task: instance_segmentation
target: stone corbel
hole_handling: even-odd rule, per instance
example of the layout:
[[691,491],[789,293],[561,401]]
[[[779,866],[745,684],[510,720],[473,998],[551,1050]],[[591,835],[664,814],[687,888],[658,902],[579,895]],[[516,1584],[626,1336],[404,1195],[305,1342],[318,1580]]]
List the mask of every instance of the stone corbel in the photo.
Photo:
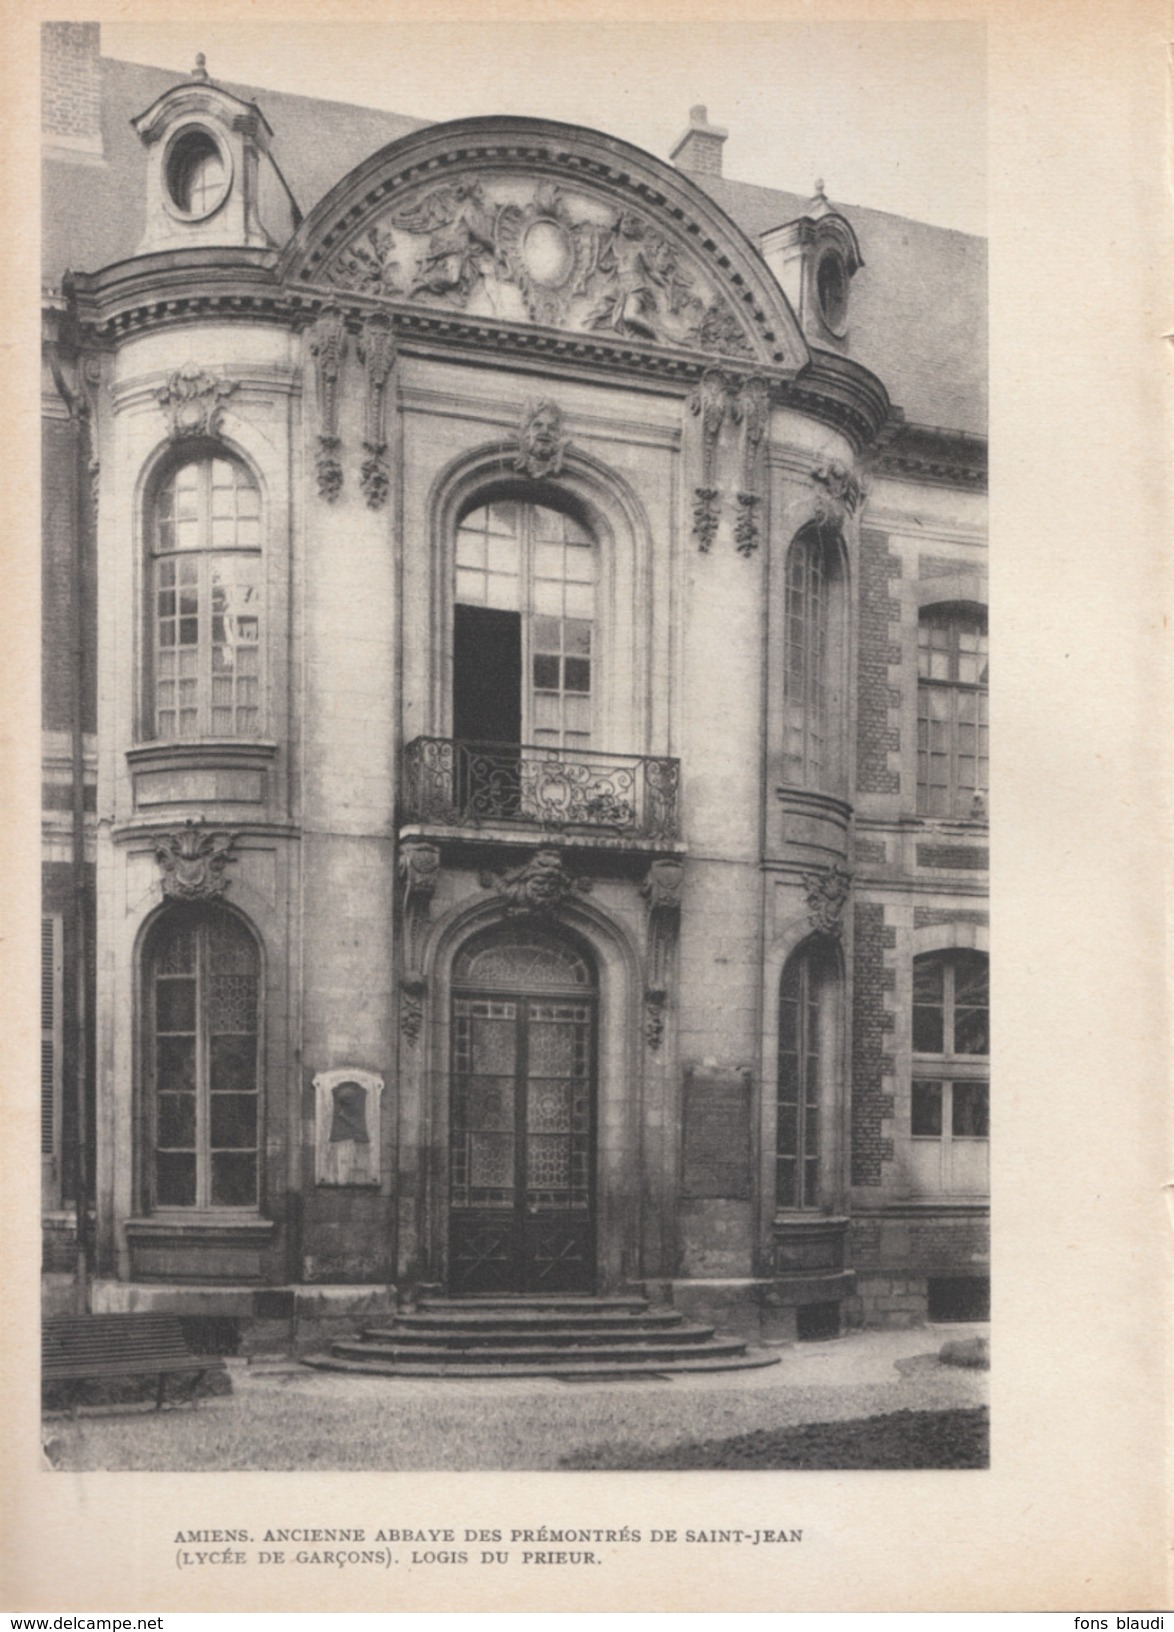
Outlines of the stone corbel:
[[419,966],[423,928],[428,919],[432,900],[439,880],[441,859],[439,846],[423,841],[411,841],[400,846],[398,872],[403,885],[403,901],[406,943],[406,966],[412,969]]
[[647,982],[645,992],[645,1036],[649,1048],[656,1052],[662,1042],[671,971],[672,953],[678,934],[684,869],[681,862],[672,858],[660,858],[651,863],[641,889],[648,911],[647,950]]
[[319,495],[328,502],[334,502],[342,488],[341,440],[338,433],[338,384],[347,347],[346,323],[340,308],[332,303],[323,307],[310,332],[309,348],[316,365],[317,395],[320,427],[317,444],[316,470]]
[[390,473],[386,427],[386,405],[387,385],[396,357],[395,343],[388,318],[382,314],[374,314],[366,320],[359,342],[359,356],[367,371],[367,386],[361,486],[369,508],[379,510],[386,501],[390,486]]
[[741,484],[737,495],[738,517],[735,526],[735,542],[739,553],[747,557],[758,547],[759,529],[757,513],[762,501],[760,473],[762,445],[769,420],[770,400],[767,381],[759,376],[751,376],[743,381],[732,407],[732,416],[742,427],[742,461]]
[[223,830],[205,831],[202,823],[188,819],[182,829],[165,834],[156,841],[155,855],[162,874],[163,897],[183,901],[215,899],[223,895],[231,881],[224,875],[228,862],[237,859],[231,854],[236,835]]
[[693,532],[702,553],[708,553],[716,535],[720,514],[721,496],[717,481],[717,456],[721,430],[730,405],[730,383],[725,373],[716,367],[705,370],[690,402],[692,413],[700,417],[702,441],[701,484],[694,488]]
[[852,874],[837,863],[827,867],[813,870],[804,874],[802,880],[808,907],[808,920],[813,931],[838,938],[842,933],[844,912],[849,898]]
[[401,980],[401,1027],[410,1041],[415,1041],[421,1030],[426,983],[421,972],[424,930],[430,914],[432,900],[439,880],[441,859],[440,850],[436,845],[419,840],[401,845],[398,862],[398,872],[403,885],[404,951],[405,972]]

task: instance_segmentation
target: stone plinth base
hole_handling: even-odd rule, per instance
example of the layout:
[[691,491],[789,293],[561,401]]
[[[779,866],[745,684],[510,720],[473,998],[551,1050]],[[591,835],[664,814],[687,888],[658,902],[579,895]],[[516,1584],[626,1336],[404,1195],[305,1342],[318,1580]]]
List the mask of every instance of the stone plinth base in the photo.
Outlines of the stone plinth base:
[[219,1352],[243,1355],[300,1354],[327,1346],[335,1337],[352,1334],[365,1324],[387,1320],[394,1312],[398,1300],[394,1285],[301,1285],[263,1288],[201,1284],[98,1282],[92,1288],[92,1306],[94,1313],[161,1312],[175,1314],[193,1322],[188,1341],[197,1347],[202,1339]]

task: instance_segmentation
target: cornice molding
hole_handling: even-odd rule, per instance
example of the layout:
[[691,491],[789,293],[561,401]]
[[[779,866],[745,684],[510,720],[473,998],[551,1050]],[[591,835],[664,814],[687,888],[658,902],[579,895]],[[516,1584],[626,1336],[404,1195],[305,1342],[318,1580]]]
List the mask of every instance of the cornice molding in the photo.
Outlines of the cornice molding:
[[923,426],[896,419],[869,461],[869,470],[879,476],[981,492],[986,492],[988,478],[988,445],[985,437],[946,428]]
[[[557,364],[572,372],[641,379],[684,394],[693,390],[714,358],[697,350],[452,313],[369,297],[344,295],[332,287],[285,288],[276,277],[272,251],[236,250],[157,255],[119,264],[74,281],[79,315],[91,345],[110,346],[133,334],[201,322],[275,323],[294,332],[311,324],[325,306],[337,306],[354,336],[373,312],[386,313],[401,354],[450,355],[496,364],[530,361],[535,368]],[[893,416],[884,384],[862,365],[831,352],[818,351],[798,376],[785,367],[728,365],[731,375],[757,374],[765,380],[772,403],[798,411],[844,434],[858,452],[869,446]]]

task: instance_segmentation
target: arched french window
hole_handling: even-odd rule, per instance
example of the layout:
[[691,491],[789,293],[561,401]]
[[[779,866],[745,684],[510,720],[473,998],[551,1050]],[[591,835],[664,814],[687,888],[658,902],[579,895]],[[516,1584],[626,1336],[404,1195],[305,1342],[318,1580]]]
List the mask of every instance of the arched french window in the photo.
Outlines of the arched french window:
[[783,772],[788,785],[825,792],[841,793],[844,773],[843,722],[845,645],[844,638],[844,586],[841,554],[838,537],[815,525],[800,532],[788,550],[785,575]]
[[474,938],[457,956],[452,975],[452,1043],[449,1112],[449,1276],[452,1289],[461,1292],[584,1292],[594,1289],[594,1176],[597,974],[585,951],[570,940],[529,922],[500,925]]
[[598,549],[590,532],[566,510],[505,496],[479,505],[465,513],[457,529],[453,655],[453,736],[466,741],[586,750],[592,746]]
[[839,963],[834,948],[823,937],[807,942],[790,957],[782,973],[779,1000],[779,1039],[776,1120],[776,1206],[781,1210],[818,1209],[827,1198],[832,1147],[829,1113],[833,1102],[838,1053],[837,1018],[839,999]]
[[261,731],[262,551],[261,496],[255,481],[243,464],[220,449],[210,449],[175,461],[152,487],[147,505],[148,577],[145,641],[147,655],[144,706],[146,734],[163,741],[204,737],[253,737]]
[[232,913],[217,907],[176,906],[154,924],[143,952],[145,1189],[151,1210],[257,1209],[262,1141],[261,1088],[260,958],[254,937]]

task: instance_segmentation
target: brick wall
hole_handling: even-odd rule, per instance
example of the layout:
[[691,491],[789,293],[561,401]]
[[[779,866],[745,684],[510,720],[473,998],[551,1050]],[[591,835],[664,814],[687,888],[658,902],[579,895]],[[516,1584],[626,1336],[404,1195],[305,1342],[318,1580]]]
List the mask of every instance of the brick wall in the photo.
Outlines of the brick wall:
[[930,1214],[923,1218],[903,1216],[855,1219],[850,1224],[847,1245],[847,1261],[859,1272],[923,1277],[982,1275],[989,1274],[989,1218],[985,1215],[954,1217]]
[[71,146],[101,151],[100,25],[95,22],[50,22],[42,25],[42,130],[46,136],[67,142]]
[[886,1039],[894,1028],[895,1017],[885,1004],[886,982],[884,950],[896,948],[896,931],[885,925],[883,906],[861,902],[854,909],[854,979],[852,1057],[851,1168],[853,1185],[878,1186],[882,1183],[882,1163],[892,1159],[892,1140],[882,1135],[882,1120],[894,1114],[893,1094],[885,1088],[886,1075],[892,1076],[892,1059],[885,1049]]
[[953,908],[930,908],[916,907],[914,911],[914,929],[943,924],[965,923],[986,926],[989,922],[989,913],[985,911]]
[[908,1264],[911,1272],[931,1276],[956,1275],[987,1272],[989,1255],[989,1223],[983,1219],[943,1219],[916,1221],[910,1227],[910,1250]]
[[986,1217],[898,1217],[854,1219],[850,1225],[847,1245],[848,1261],[856,1272],[856,1294],[845,1300],[842,1311],[845,1325],[888,1328],[918,1326],[929,1316],[928,1291],[933,1280],[974,1278],[976,1285],[989,1281],[989,1225]]
[[922,579],[928,579],[954,576],[976,570],[974,564],[968,560],[964,560],[957,557],[940,557],[922,554],[918,560],[918,576]]
[[899,709],[901,692],[890,687],[890,666],[899,666],[902,657],[899,641],[900,607],[891,592],[891,581],[901,576],[901,561],[889,551],[887,535],[866,530],[861,533],[858,668],[857,787],[862,792],[893,794],[900,792],[900,773],[890,765],[889,755],[900,751]]
[[986,870],[989,865],[989,853],[986,847],[918,844],[916,848],[917,865],[956,870]]
[[[62,916],[62,1053],[60,1083],[62,1096],[61,1145],[57,1153],[62,1194],[66,1199],[72,1194],[77,1125],[76,1114],[76,1089],[78,1062],[77,991],[76,978],[78,947],[73,908],[73,876],[70,864],[53,862],[42,867],[42,912]],[[94,1144],[94,1088],[92,1064],[94,1057],[95,986],[94,905],[95,871],[91,864],[85,868],[87,897],[86,954],[88,961],[86,1003],[87,1098],[88,1160],[92,1179]]]
[[[63,731],[71,729],[70,599],[73,549],[75,444],[73,428],[66,420],[46,420],[43,431],[42,488],[43,543],[42,560],[42,722],[45,729]],[[96,731],[96,586],[93,534],[87,485],[81,517],[87,533],[83,575],[85,666],[84,670],[83,731]]]

